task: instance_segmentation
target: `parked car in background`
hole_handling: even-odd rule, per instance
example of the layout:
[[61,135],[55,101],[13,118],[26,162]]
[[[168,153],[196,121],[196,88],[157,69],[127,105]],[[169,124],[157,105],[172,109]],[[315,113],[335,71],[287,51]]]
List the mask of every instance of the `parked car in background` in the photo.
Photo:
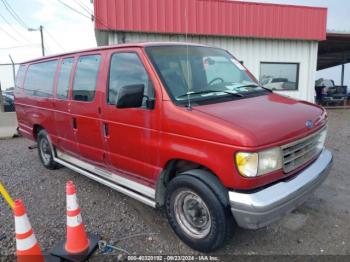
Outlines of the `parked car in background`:
[[3,91],[2,92],[2,93],[13,97],[11,98],[14,98],[14,90],[10,88],[11,89],[7,89]]
[[164,207],[170,224],[176,234],[187,244],[194,249],[207,252],[217,249],[233,234],[235,225],[250,229],[261,228],[279,219],[299,206],[326,178],[332,162],[332,154],[324,147],[327,131],[327,113],[322,107],[306,102],[294,100],[274,93],[260,85],[248,70],[225,50],[200,45],[172,43],[141,43],[106,47],[42,58],[24,63],[19,68],[15,93],[16,109],[19,125],[19,132],[24,136],[37,142],[40,160],[47,169],[55,169],[62,165],[153,207]]
[[265,78],[260,82],[263,86],[272,90],[285,90],[283,89],[289,90],[294,89],[295,85],[295,82],[291,82],[286,78]]
[[15,111],[14,96],[9,94],[5,92],[2,92],[2,98],[4,106],[4,111],[7,112],[13,112]]

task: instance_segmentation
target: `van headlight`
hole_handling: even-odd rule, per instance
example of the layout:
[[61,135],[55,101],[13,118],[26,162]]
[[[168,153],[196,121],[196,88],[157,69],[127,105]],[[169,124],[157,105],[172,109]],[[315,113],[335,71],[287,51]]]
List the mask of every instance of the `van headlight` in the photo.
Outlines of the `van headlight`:
[[280,147],[270,149],[255,153],[242,152],[238,152],[235,157],[236,165],[239,172],[242,176],[249,177],[254,177],[259,176],[278,170],[282,168],[282,153]]
[[327,126],[319,135],[317,142],[317,148],[319,152],[322,151],[322,150],[324,147],[327,135]]

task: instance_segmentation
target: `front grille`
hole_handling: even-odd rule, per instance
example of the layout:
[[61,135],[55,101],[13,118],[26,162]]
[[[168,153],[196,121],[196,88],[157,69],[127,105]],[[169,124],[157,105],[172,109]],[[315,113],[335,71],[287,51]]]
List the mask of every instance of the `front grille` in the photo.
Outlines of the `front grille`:
[[282,146],[283,160],[283,169],[284,173],[288,173],[292,171],[306,163],[311,160],[319,154],[322,149],[323,148],[317,145],[322,142],[320,142],[320,137],[325,128],[309,136],[291,143],[286,145]]

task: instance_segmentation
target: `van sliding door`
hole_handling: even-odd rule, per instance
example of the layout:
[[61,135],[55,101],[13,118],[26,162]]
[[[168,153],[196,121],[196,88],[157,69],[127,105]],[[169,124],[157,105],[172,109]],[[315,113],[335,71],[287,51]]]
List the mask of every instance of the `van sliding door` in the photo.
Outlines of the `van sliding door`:
[[56,96],[54,101],[55,115],[55,126],[58,139],[58,150],[68,151],[69,153],[77,155],[78,151],[75,134],[71,125],[70,103],[69,90],[70,84],[71,84],[74,61],[74,57],[66,57],[61,60],[57,82],[56,87]]
[[101,110],[100,105],[100,94],[98,91],[103,73],[102,53],[93,53],[91,54],[85,54],[79,57],[77,63],[73,82],[71,108],[71,127],[74,131],[76,136],[76,140],[80,157],[96,165],[104,166],[104,147],[103,140],[100,117]]

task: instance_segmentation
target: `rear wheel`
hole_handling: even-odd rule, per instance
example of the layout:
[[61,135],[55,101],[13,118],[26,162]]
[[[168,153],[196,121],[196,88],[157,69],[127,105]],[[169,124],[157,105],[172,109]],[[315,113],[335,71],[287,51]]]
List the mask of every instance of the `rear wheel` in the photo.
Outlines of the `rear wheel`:
[[233,225],[233,219],[230,211],[225,208],[216,195],[207,185],[200,180],[189,175],[180,175],[172,180],[168,185],[166,199],[166,211],[169,222],[172,228],[182,241],[194,249],[203,252],[209,252],[221,247],[229,235],[231,236]]
[[49,139],[48,136],[47,132],[44,130],[40,130],[37,136],[37,141],[39,157],[43,165],[47,168],[52,170],[55,169],[59,168],[61,166],[56,162],[54,160],[54,151],[53,153],[54,148]]

